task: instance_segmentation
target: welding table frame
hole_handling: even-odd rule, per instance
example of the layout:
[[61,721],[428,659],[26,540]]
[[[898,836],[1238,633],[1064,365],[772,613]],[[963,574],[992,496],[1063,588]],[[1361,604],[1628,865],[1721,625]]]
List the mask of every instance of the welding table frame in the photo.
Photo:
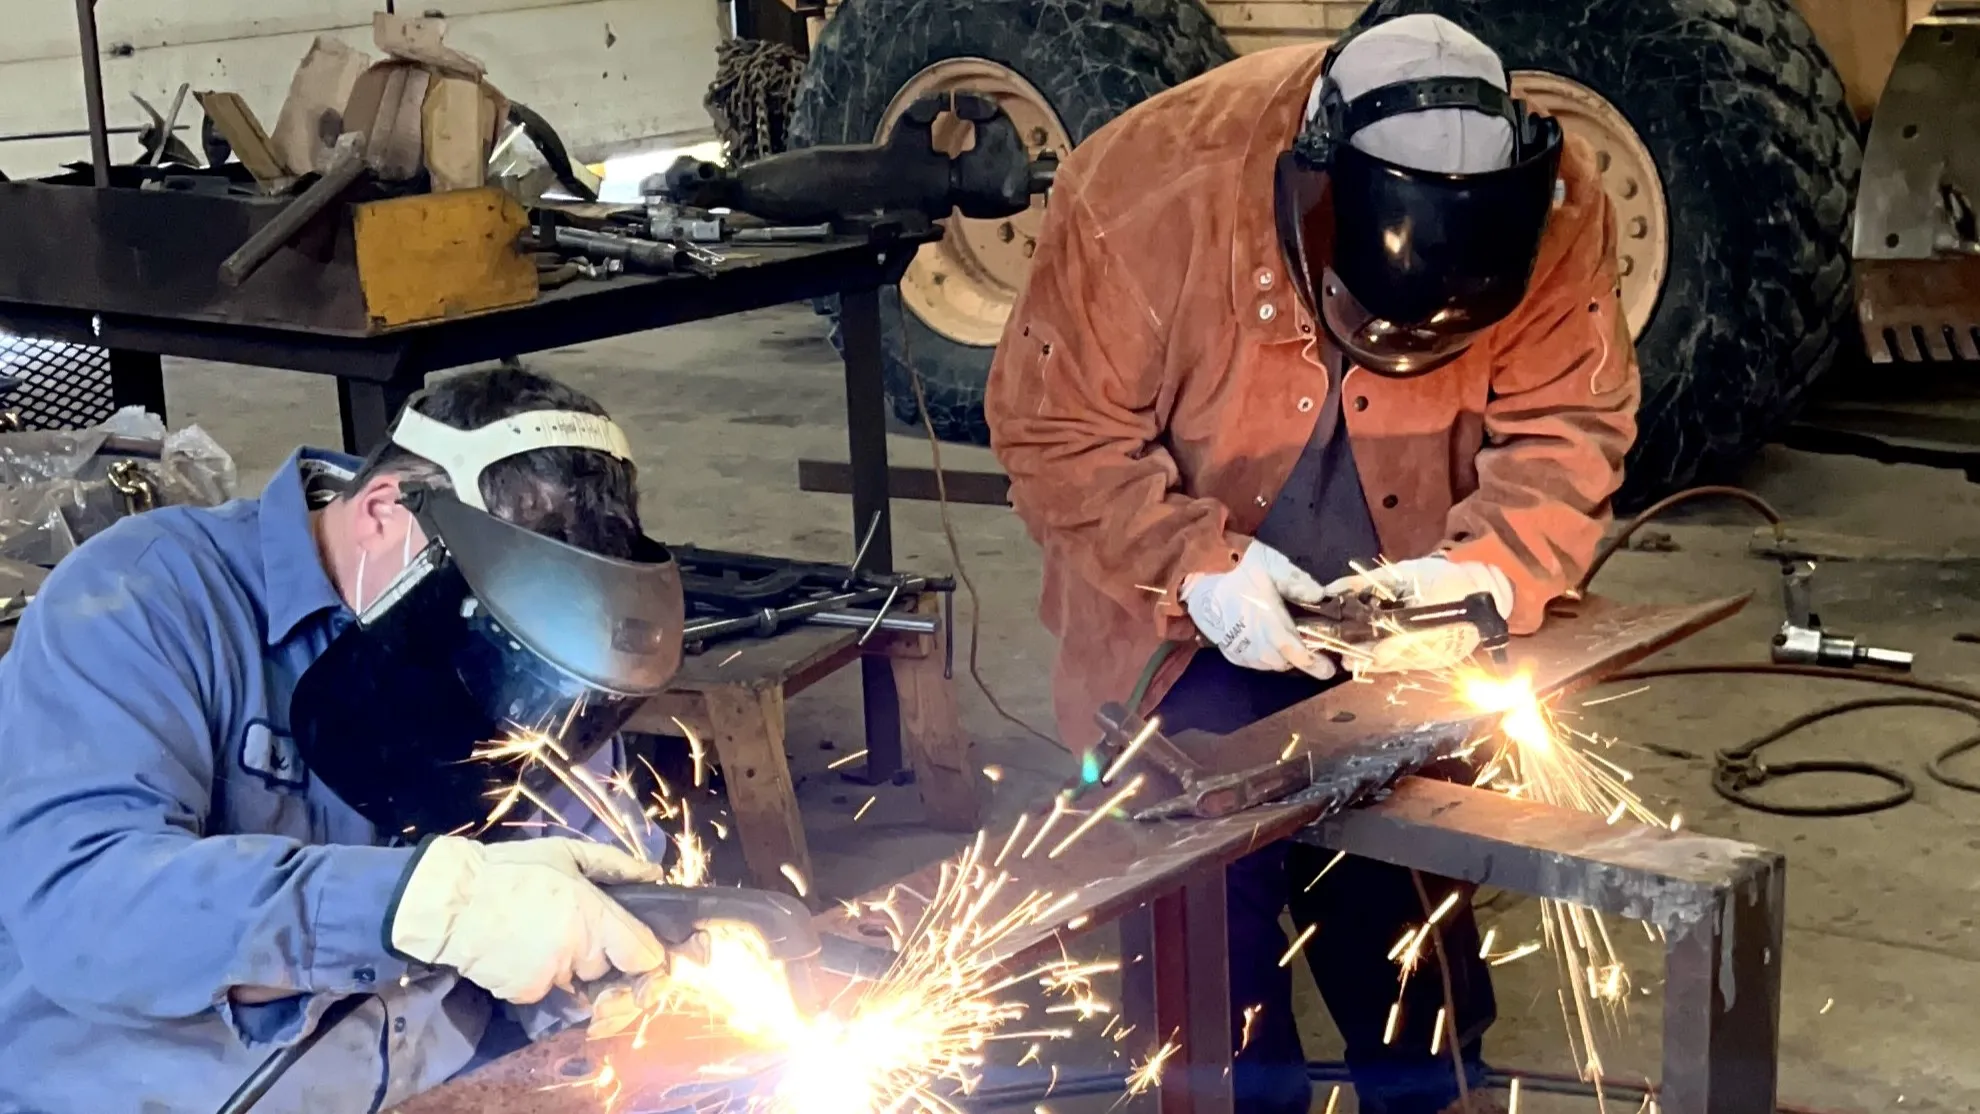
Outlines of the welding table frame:
[[[1609,826],[1602,817],[1514,799],[1498,793],[1414,777],[1402,780],[1387,799],[1298,829],[1293,838],[1318,846],[1520,893],[1563,901],[1653,924],[1665,938],[1664,1036],[1659,1108],[1669,1114],[1751,1114],[1775,1109],[1786,867],[1782,855],[1736,841],[1624,822]],[[1147,959],[1126,968],[1122,1020],[1183,1043],[1170,1077],[1195,1084],[1160,1089],[1160,1114],[1222,1114],[1233,1109],[1228,1081],[1231,1062],[1223,862],[1193,874],[1183,885],[1122,916],[1122,957]]]
[[[623,276],[604,282],[581,281],[544,293],[530,304],[365,334],[162,316],[93,312],[0,298],[0,328],[25,336],[110,349],[115,404],[166,413],[160,355],[330,375],[336,378],[344,448],[360,456],[384,440],[392,417],[431,372],[833,295],[840,299],[854,539],[879,520],[862,567],[881,572],[893,570],[879,289],[898,282],[919,247],[940,237],[940,229],[882,224],[871,234],[803,244],[748,245],[732,250],[713,276]],[[898,706],[892,673],[886,659],[861,661],[867,759],[863,781],[884,784],[903,769]]]

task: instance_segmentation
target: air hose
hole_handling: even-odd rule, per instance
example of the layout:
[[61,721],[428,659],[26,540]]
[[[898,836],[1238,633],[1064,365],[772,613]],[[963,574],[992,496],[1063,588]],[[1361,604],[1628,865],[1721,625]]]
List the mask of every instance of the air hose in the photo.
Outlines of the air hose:
[[[1839,817],[1876,813],[1908,802],[1915,794],[1914,782],[1905,773],[1889,766],[1860,759],[1816,759],[1767,764],[1760,759],[1761,750],[1813,725],[1840,716],[1880,709],[1921,708],[1955,712],[1975,721],[1975,731],[1934,755],[1925,765],[1926,774],[1943,785],[1962,791],[1980,793],[1980,783],[1950,772],[1949,762],[1980,746],[1980,690],[1945,682],[1823,666],[1772,662],[1726,662],[1646,667],[1606,676],[1604,684],[1682,676],[1721,675],[1789,676],[1887,686],[1925,694],[1851,700],[1808,712],[1737,746],[1721,749],[1714,754],[1713,788],[1722,798],[1746,808],[1777,815],[1808,817]],[[1565,595],[1580,600],[1597,574],[1640,528],[1674,506],[1704,497],[1727,497],[1743,502],[1771,524],[1778,541],[1786,538],[1784,518],[1760,496],[1731,486],[1704,486],[1680,491],[1650,506],[1630,520],[1600,548],[1576,587]],[[1767,783],[1813,773],[1860,775],[1882,781],[1891,788],[1877,796],[1834,804],[1804,805],[1774,803],[1760,799],[1752,792]],[[1649,744],[1644,748],[1667,757],[1695,760],[1701,756],[1681,749]]]

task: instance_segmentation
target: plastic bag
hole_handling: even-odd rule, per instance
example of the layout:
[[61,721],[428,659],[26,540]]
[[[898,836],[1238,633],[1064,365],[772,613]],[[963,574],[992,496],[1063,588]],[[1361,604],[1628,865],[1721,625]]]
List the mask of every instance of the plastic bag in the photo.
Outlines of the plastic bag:
[[99,426],[79,431],[0,432],[0,557],[50,568],[87,539],[121,518],[159,505],[213,506],[233,497],[237,471],[230,455],[197,426],[169,432],[161,418],[134,407],[123,409]]

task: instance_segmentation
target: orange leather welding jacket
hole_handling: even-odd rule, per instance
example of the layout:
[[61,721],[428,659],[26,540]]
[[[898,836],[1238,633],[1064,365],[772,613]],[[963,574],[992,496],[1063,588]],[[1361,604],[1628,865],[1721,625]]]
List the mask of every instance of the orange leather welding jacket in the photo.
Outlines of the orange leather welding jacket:
[[[1054,703],[1063,742],[1082,750],[1098,735],[1092,719],[1101,702],[1128,699],[1147,662],[1165,641],[1199,645],[1179,593],[1185,575],[1231,570],[1307,444],[1328,386],[1318,328],[1291,287],[1274,220],[1274,162],[1294,139],[1325,48],[1302,44],[1249,55],[1142,103],[1093,134],[1059,169],[1026,289],[1015,306],[991,368],[985,408],[995,450],[1011,478],[1010,500],[1043,550],[1042,620],[1060,639]],[[1514,633],[1537,630],[1547,602],[1577,581],[1598,544],[1634,429],[1641,383],[1616,287],[1614,218],[1590,148],[1570,138],[1561,164],[1561,184],[1526,300],[1455,362],[1413,379],[1387,378],[1351,367],[1342,382],[1345,426],[1385,557],[1394,561],[1433,553],[1500,566],[1515,586]],[[1192,655],[1171,653],[1141,703],[1155,705]]]

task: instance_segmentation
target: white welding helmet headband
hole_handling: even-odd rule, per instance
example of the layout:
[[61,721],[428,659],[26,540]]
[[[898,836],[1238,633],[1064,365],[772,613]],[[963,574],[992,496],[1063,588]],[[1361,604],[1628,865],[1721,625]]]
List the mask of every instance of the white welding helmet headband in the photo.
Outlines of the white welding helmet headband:
[[490,464],[537,449],[566,448],[599,451],[628,462],[632,459],[629,442],[622,430],[607,417],[575,411],[554,410],[532,411],[499,420],[471,430],[458,429],[421,413],[415,407],[423,392],[408,401],[389,432],[391,442],[439,467],[446,474],[456,499],[477,510],[488,511],[480,488],[480,478]]

